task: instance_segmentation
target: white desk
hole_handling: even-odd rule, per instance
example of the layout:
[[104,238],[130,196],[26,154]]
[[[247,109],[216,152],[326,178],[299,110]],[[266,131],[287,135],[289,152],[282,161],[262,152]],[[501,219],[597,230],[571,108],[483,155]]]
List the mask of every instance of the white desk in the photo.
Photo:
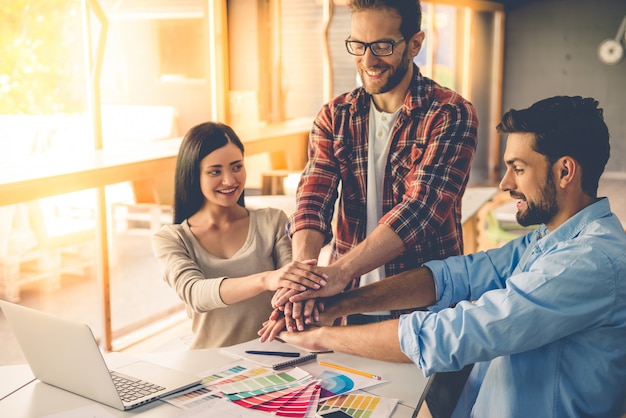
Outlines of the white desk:
[[[320,359],[343,364],[358,369],[381,375],[388,382],[366,389],[367,393],[383,397],[398,398],[399,402],[393,414],[393,418],[411,418],[427,381],[419,369],[412,364],[391,363],[371,360],[339,353],[319,354]],[[50,414],[68,411],[94,403],[90,400],[35,380],[0,401],[0,417],[39,418]],[[137,355],[136,357],[188,372],[199,373],[233,362],[233,358],[220,354],[218,348]],[[168,418],[175,417],[182,413],[181,409],[161,401],[156,401],[129,411],[121,411],[102,405],[108,412],[117,417]],[[28,365],[0,367],[1,397],[6,395],[32,379]],[[118,353],[112,353],[106,358],[111,366],[120,361],[121,357]]]
[[461,215],[461,220],[463,232],[464,254],[470,254],[475,253],[478,249],[478,234],[481,227],[478,223],[478,219],[477,214],[481,207],[495,196],[498,191],[498,187],[467,187],[464,195],[462,199]]

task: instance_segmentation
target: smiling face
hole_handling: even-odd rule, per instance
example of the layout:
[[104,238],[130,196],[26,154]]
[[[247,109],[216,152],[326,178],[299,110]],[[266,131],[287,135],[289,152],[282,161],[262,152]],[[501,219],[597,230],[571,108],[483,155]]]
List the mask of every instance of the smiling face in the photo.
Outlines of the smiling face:
[[410,81],[412,61],[421,46],[422,32],[416,35],[410,40],[402,40],[403,36],[400,30],[402,19],[395,10],[381,10],[365,9],[352,13],[351,32],[349,39],[367,43],[379,41],[395,41],[393,52],[390,56],[375,56],[369,47],[363,56],[353,56],[358,73],[362,81],[364,89],[371,94],[382,94],[399,90],[403,97]]
[[551,229],[549,225],[559,211],[553,168],[544,155],[534,151],[533,146],[535,139],[533,133],[509,133],[504,158],[507,170],[500,184],[500,189],[509,192],[514,199],[519,199],[517,206],[518,211],[516,217],[519,224],[523,226],[529,226],[544,223]]
[[228,143],[224,146],[217,149],[204,157],[200,162],[200,185],[201,191],[206,200],[205,204],[213,204],[226,207],[235,206],[245,187],[246,176],[246,172],[243,160],[243,155],[240,149],[232,143]]

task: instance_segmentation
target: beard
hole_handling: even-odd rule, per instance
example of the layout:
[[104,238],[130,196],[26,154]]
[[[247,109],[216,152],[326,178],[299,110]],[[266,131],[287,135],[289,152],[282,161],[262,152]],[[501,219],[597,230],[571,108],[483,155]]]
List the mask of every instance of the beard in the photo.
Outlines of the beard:
[[525,195],[521,197],[527,202],[527,208],[525,212],[518,211],[516,215],[517,222],[522,226],[526,227],[531,225],[546,224],[555,216],[559,209],[556,199],[556,189],[551,169],[549,167],[545,184],[542,190],[541,195],[539,200],[532,202],[525,199]]
[[407,73],[412,62],[412,59],[408,55],[408,49],[404,50],[399,66],[394,70],[388,65],[385,67],[392,72],[383,86],[378,89],[373,89],[371,86],[364,82],[368,78],[363,76],[364,69],[360,69],[359,73],[363,86],[367,93],[372,95],[385,93],[395,88],[402,80]]

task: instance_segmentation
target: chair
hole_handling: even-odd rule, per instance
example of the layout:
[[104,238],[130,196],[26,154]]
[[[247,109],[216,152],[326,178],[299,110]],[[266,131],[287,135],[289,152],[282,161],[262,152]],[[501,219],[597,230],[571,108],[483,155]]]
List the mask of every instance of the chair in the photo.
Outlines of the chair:
[[37,245],[37,238],[30,227],[28,219],[28,210],[25,204],[17,204],[0,207],[0,298],[10,301],[15,302],[19,301],[19,290],[20,268],[21,264],[31,261],[36,260],[38,256]]
[[451,417],[463,391],[466,382],[473,368],[473,364],[469,364],[459,371],[435,373],[429,377],[427,385],[422,394],[415,410],[412,418],[449,418]]
[[[83,205],[76,206],[71,204],[76,202],[83,203],[85,195],[81,194],[76,196],[64,195],[61,199],[76,199],[68,204],[56,197],[32,201],[17,205],[2,207],[0,213],[0,231],[5,238],[0,248],[0,297],[13,302],[19,302],[21,287],[36,282],[43,282],[46,290],[51,291],[61,287],[61,274],[72,273],[84,276],[92,275],[95,264],[95,215]],[[4,230],[9,231],[5,236]]]

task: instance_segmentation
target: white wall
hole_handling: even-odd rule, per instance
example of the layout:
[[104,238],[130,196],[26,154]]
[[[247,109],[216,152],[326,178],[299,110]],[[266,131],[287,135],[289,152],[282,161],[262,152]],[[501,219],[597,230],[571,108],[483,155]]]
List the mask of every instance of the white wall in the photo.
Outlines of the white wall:
[[507,9],[506,22],[503,111],[513,108],[524,108],[543,98],[558,95],[577,95],[596,98],[604,109],[604,114],[611,136],[611,156],[605,172],[626,172],[626,59],[616,65],[610,66],[601,63],[597,57],[598,45],[605,39],[615,37],[620,24],[626,13],[626,0],[533,0],[519,2]]

